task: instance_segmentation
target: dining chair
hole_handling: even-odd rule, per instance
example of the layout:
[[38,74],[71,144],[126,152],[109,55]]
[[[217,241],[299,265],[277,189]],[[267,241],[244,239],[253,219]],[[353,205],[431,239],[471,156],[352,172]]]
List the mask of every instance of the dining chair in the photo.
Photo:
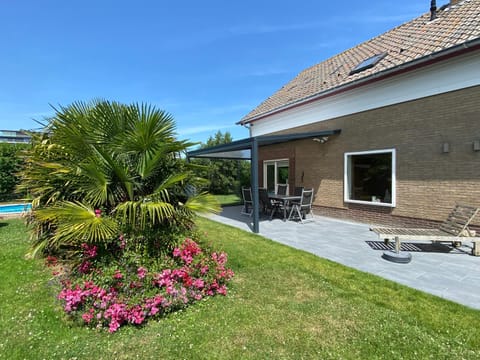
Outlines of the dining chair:
[[268,190],[265,188],[259,188],[259,201],[262,207],[262,212],[267,215],[270,211],[270,219],[271,219],[278,208],[278,205],[271,200],[268,195]]
[[294,190],[294,196],[301,196],[302,192],[304,189],[304,187],[295,187]]
[[282,195],[286,195],[287,193],[287,186],[289,185],[285,184],[278,184],[277,187],[277,194]]
[[244,204],[243,205],[241,212],[241,214],[245,215],[252,216],[253,212],[253,206],[252,193],[251,188],[242,187],[242,195]]
[[296,217],[300,220],[301,224],[308,213],[309,215],[310,213],[312,221],[314,219],[312,210],[313,196],[313,189],[303,190],[302,193],[300,202],[291,203],[291,208],[288,220]]

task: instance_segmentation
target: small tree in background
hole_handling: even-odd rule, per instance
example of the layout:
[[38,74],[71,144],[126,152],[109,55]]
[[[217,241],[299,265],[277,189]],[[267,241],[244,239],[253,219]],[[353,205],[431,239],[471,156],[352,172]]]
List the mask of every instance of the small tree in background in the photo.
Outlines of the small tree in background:
[[[218,159],[214,160],[198,159],[197,163],[206,166],[205,170],[201,171],[201,176],[209,180],[208,191],[213,194],[239,194],[241,186],[249,186],[250,182],[250,164],[248,161],[234,160],[222,160]],[[214,136],[210,136],[206,143],[201,145],[201,148],[204,148],[231,143],[233,141],[231,135],[228,131],[224,133],[218,131]]]
[[18,144],[0,143],[0,201],[6,201],[15,199],[24,195],[23,193],[15,194],[15,188],[20,181],[19,175],[17,174],[22,168],[24,162],[20,155],[20,151],[28,146],[27,144]]

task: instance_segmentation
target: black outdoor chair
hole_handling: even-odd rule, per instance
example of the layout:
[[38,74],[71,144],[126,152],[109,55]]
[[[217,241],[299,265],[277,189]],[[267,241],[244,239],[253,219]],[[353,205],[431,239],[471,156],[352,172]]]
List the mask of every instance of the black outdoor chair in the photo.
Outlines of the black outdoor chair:
[[287,186],[289,185],[285,184],[278,184],[277,187],[277,194],[282,195],[287,195]]
[[241,214],[245,215],[252,216],[253,211],[253,207],[252,194],[251,188],[248,188],[242,187],[242,195],[244,204],[243,205],[241,212]]
[[303,220],[305,219],[307,214],[310,214],[313,222],[312,201],[313,203],[313,189],[302,190],[301,198],[300,202],[291,202],[291,208],[290,213],[288,219],[289,220],[293,218],[298,218],[302,224],[304,222]]
[[270,211],[270,219],[271,219],[278,208],[278,205],[271,200],[268,195],[268,190],[265,188],[259,188],[259,199],[261,206],[262,212],[267,215]]
[[302,194],[303,189],[304,191],[304,187],[295,187],[294,190],[294,196],[301,196]]

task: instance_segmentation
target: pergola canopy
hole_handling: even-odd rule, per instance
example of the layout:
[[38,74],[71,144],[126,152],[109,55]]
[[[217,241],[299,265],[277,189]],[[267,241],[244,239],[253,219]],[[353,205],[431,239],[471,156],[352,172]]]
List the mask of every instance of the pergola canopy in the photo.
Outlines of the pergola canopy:
[[192,158],[234,159],[241,160],[252,160],[252,148],[255,141],[260,146],[276,144],[285,142],[310,138],[324,137],[332,135],[338,134],[342,131],[339,129],[334,130],[329,130],[314,132],[279,135],[263,135],[239,140],[229,143],[192,151],[187,153],[187,157]]
[[340,129],[334,130],[328,130],[313,132],[287,134],[283,135],[263,135],[239,140],[229,143],[187,152],[187,158],[231,159],[238,160],[251,160],[251,175],[252,189],[253,211],[253,232],[259,233],[259,217],[258,176],[258,147],[263,146],[277,144],[285,142],[310,138],[324,143],[324,138],[333,135],[340,134]]

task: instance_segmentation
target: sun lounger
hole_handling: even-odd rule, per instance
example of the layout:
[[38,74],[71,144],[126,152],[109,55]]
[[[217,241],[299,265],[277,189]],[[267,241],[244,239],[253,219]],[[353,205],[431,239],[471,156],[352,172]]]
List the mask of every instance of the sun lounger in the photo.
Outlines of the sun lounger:
[[373,227],[369,229],[376,233],[379,238],[383,239],[387,242],[391,240],[395,240],[395,251],[399,254],[402,240],[414,241],[451,242],[453,246],[461,245],[462,241],[468,241],[474,243],[472,254],[476,256],[480,256],[480,237],[476,236],[475,231],[469,229],[468,226],[479,211],[479,208],[465,205],[456,205],[446,220],[437,228],[428,229],[414,228],[401,228]]

